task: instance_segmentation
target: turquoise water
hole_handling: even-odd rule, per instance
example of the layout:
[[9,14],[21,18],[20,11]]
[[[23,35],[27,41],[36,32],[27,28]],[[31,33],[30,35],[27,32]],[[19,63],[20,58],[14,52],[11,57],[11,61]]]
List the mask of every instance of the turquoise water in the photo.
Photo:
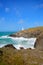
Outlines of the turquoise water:
[[0,32],[0,36],[11,35],[9,34],[17,33],[15,32]]
[[4,44],[6,45],[7,44],[14,44],[14,41],[10,38],[4,38],[6,37],[2,38],[2,36],[5,36],[16,33],[17,32],[0,32],[0,46]]
[[[36,40],[36,38],[29,38],[29,39],[28,38],[20,37],[19,38],[18,37],[15,37],[15,38],[14,37],[11,37],[8,35],[13,34],[14,32],[0,32],[0,48],[8,44],[13,44],[15,48],[16,47],[17,49],[20,49],[20,47],[24,47],[26,49],[26,48],[34,48],[34,44]],[[16,32],[15,33],[16,33]]]

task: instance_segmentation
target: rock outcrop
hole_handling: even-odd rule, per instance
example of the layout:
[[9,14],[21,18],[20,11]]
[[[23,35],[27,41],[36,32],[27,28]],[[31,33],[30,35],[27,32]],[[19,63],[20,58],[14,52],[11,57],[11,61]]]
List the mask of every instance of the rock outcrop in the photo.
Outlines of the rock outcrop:
[[[33,30],[34,29],[22,31],[15,34],[10,35],[10,36],[15,37],[20,37],[18,36],[22,37],[21,36],[29,38],[32,37],[36,37],[37,39],[34,46],[36,49],[31,50],[31,48],[25,50],[23,47],[21,47],[19,48],[23,50],[16,50],[16,48],[11,44],[6,45],[2,48],[0,48],[0,65],[43,65],[43,27],[39,28],[36,28]],[[15,50],[14,51],[14,49],[15,49]],[[40,49],[40,50],[39,51],[39,49]]]
[[12,34],[9,36],[14,37],[20,37],[31,38],[32,36],[32,38],[36,37],[37,39],[34,46],[36,48],[43,48],[43,27],[36,27],[38,28],[33,28],[21,31],[15,34]]
[[8,44],[4,46],[5,48],[9,47],[10,48],[16,49],[12,44]]
[[20,47],[20,49],[25,49],[22,47]]
[[39,35],[35,43],[34,47],[39,49],[43,50],[43,33]]
[[37,27],[39,28],[34,28],[25,30],[18,32],[16,34],[12,34],[9,36],[14,37],[25,37],[26,38],[37,37],[43,32],[43,27]]

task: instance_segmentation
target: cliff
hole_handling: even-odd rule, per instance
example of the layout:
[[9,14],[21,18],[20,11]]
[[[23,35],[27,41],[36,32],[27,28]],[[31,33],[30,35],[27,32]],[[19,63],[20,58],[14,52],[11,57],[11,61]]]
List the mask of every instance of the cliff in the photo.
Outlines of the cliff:
[[43,33],[41,33],[38,37],[35,43],[34,47],[36,47],[38,49],[43,50]]
[[7,45],[2,48],[0,48],[0,65],[43,65],[43,27],[39,27],[37,28],[33,28],[22,31],[19,32],[15,34],[10,35],[10,36],[15,37],[21,37],[21,36],[29,38],[32,37],[36,37],[37,39],[34,46],[36,49],[26,49],[20,48],[22,49],[18,50],[14,47],[13,46],[12,44]]
[[31,28],[26,30],[20,31],[19,32],[15,34],[11,34],[10,36],[13,37],[22,37],[29,38],[34,37],[32,38],[36,37],[37,39],[35,43],[34,47],[37,48],[43,49],[43,27],[38,27],[34,28]]
[[43,34],[43,27],[38,27],[36,28],[31,28],[26,30],[20,31],[15,34],[12,34],[9,36],[14,37],[23,37],[27,38],[34,37],[38,37],[42,32]]

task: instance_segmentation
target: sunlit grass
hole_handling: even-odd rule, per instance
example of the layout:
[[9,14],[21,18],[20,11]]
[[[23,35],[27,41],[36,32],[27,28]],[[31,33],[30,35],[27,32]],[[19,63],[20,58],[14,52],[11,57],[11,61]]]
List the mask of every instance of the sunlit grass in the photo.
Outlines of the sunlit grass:
[[24,50],[18,50],[10,49],[9,51],[9,47],[7,50],[7,48],[3,48],[5,49],[1,49],[3,50],[3,54],[0,59],[1,59],[0,65],[36,65],[43,64],[43,51],[35,50],[28,50],[30,49]]

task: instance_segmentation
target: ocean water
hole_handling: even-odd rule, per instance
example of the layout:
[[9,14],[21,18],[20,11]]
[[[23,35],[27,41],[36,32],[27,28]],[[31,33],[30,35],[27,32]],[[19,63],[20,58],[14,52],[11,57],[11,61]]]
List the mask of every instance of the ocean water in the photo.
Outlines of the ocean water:
[[0,32],[0,48],[1,48],[6,45],[9,44],[13,44],[13,45],[16,49],[20,49],[20,47],[23,47],[25,49],[30,48],[34,49],[34,45],[36,40],[36,38],[30,38],[18,37],[20,38],[16,37],[11,37],[8,35],[15,33],[13,32]]
[[0,36],[11,35],[9,34],[17,33],[15,32],[0,32]]

